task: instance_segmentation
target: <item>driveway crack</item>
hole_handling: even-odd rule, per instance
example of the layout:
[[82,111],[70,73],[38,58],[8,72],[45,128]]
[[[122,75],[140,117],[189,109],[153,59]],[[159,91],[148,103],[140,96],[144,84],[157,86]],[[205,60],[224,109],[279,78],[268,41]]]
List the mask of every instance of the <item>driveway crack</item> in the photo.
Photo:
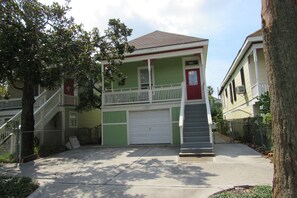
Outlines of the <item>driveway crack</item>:
[[122,173],[128,168],[137,162],[144,156],[148,153],[154,148],[152,147],[151,147],[146,151],[139,157],[134,161],[126,166],[123,167],[125,168],[118,173],[112,176],[113,177],[107,180],[107,181],[102,183],[102,185],[108,185],[109,181],[110,183],[111,181]]

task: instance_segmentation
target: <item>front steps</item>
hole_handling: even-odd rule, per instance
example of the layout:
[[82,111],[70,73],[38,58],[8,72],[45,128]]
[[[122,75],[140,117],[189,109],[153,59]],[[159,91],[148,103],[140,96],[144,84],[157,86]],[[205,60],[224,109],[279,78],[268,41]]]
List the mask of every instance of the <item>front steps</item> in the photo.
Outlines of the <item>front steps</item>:
[[210,141],[209,128],[207,116],[206,104],[196,104],[192,105],[185,105],[185,117],[183,130],[183,143],[180,151],[179,156],[214,156],[212,143]]

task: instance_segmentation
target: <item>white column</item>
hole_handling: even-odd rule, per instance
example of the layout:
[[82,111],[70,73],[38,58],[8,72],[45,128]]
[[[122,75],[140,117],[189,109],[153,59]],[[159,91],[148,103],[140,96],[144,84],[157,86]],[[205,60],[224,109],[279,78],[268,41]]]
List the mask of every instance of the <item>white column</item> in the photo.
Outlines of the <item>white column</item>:
[[150,104],[152,101],[152,89],[151,82],[152,84],[151,79],[151,59],[148,59],[148,66],[149,80],[149,98]]
[[255,66],[255,74],[256,78],[257,88],[258,95],[260,95],[261,91],[260,89],[259,76],[258,61],[257,53],[257,49],[253,49],[253,55]]

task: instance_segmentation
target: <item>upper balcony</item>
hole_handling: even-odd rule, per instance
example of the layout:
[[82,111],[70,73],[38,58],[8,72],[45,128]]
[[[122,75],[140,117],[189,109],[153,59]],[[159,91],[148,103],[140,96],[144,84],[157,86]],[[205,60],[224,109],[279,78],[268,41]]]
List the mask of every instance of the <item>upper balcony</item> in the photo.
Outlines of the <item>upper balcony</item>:
[[[14,110],[21,109],[22,107],[22,98],[14,98],[10,99],[6,99],[0,100],[0,110]],[[35,97],[36,103],[35,101],[34,108],[36,109],[40,107],[44,102],[52,96],[55,92],[49,91],[48,93],[47,91],[42,93],[39,96]],[[63,95],[63,99],[60,105],[75,106],[78,104],[78,98],[77,96]]]
[[170,85],[165,85],[155,86],[150,89],[128,88],[126,89],[108,90],[103,93],[102,102],[102,106],[117,105],[135,104],[148,103],[166,102],[179,101],[181,100],[182,89],[181,84],[168,84]]
[[259,82],[255,84],[251,87],[252,91],[252,97],[255,98],[269,91],[268,83],[265,83]]

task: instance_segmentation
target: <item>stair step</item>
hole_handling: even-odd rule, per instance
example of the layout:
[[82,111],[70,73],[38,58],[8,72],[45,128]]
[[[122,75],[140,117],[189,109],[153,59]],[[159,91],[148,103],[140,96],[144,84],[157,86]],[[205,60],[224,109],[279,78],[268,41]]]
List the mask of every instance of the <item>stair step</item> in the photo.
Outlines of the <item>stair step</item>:
[[183,140],[184,138],[184,143],[199,142],[209,142],[210,140],[209,136],[200,136],[198,137],[184,137]]
[[215,155],[212,151],[206,152],[201,151],[197,152],[182,152],[182,150],[179,154],[179,157],[214,157]]
[[211,144],[208,140],[208,142],[184,142],[181,146],[181,148],[186,148],[184,149],[189,148],[187,149],[191,148],[189,149],[194,148],[213,148],[212,142]]
[[207,126],[208,128],[208,122],[204,121],[189,122],[188,120],[188,122],[184,122],[184,127],[196,127]]
[[207,126],[203,126],[199,127],[184,127],[184,133],[187,132],[204,132],[209,131],[209,127]]
[[185,132],[183,133],[183,137],[201,137],[208,136],[209,138],[209,132],[207,131],[203,131],[205,132]]

